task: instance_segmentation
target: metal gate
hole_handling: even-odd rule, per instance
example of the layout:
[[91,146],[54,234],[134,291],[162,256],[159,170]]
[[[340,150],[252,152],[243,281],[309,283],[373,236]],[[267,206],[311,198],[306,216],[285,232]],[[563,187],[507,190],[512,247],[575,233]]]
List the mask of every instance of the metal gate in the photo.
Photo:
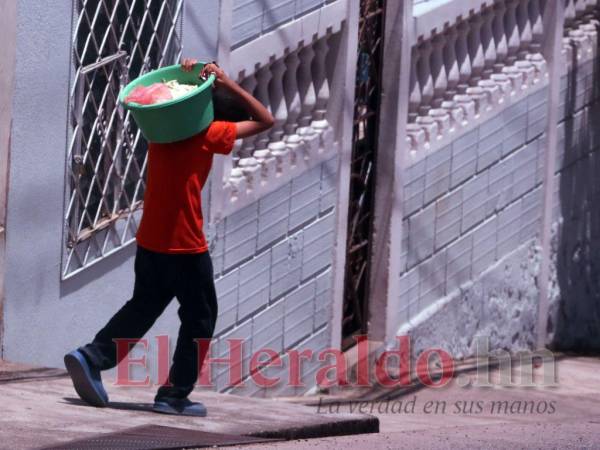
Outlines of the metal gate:
[[381,86],[381,76],[383,48],[385,0],[360,0],[360,9],[353,134],[353,143],[351,165],[350,196],[349,204],[344,297],[342,325],[342,349],[346,349],[354,344],[353,335],[367,333],[369,308],[371,244],[374,204],[375,174]]

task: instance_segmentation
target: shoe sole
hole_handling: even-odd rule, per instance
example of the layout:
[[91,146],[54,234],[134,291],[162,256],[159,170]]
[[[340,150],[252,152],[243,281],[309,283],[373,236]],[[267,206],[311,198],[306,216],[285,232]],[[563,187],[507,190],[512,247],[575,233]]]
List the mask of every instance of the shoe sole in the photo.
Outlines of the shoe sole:
[[77,357],[71,354],[67,354],[64,358],[65,366],[72,380],[75,389],[80,398],[92,406],[101,407],[107,406],[107,402],[100,393],[99,393],[91,380],[91,375],[88,370]]
[[207,415],[206,411],[199,413],[192,413],[180,412],[170,406],[165,404],[157,405],[155,404],[152,409],[155,412],[163,414],[167,414],[183,416],[187,416],[204,417]]

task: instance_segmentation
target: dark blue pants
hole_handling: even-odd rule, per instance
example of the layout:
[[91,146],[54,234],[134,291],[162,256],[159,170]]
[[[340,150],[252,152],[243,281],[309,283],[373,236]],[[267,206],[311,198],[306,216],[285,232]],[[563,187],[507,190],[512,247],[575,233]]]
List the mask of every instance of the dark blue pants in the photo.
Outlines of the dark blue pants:
[[[101,370],[113,368],[118,365],[115,338],[141,339],[175,296],[179,302],[178,314],[181,321],[178,338],[169,376],[172,386],[161,386],[155,398],[168,397],[186,398],[192,390],[198,377],[199,366],[198,347],[194,339],[211,339],[214,331],[218,309],[213,274],[212,262],[208,251],[194,254],[168,254],[153,252],[138,246],[135,259],[135,280],[133,296],[108,322],[97,334],[92,342],[80,348],[91,364]],[[122,359],[126,355],[119,355]]]

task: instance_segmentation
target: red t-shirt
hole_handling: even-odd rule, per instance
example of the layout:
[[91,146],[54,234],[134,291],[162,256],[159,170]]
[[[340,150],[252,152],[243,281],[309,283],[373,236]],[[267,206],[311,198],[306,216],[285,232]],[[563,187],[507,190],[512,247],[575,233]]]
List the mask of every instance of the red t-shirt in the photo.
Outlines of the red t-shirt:
[[147,179],[142,219],[136,237],[138,245],[149,250],[162,253],[200,253],[208,250],[208,245],[203,232],[203,218],[201,204],[201,191],[207,179],[212,163],[214,153],[229,154],[232,150],[236,136],[236,128],[234,122],[214,121],[205,131],[185,140],[166,144],[149,143],[148,155]]

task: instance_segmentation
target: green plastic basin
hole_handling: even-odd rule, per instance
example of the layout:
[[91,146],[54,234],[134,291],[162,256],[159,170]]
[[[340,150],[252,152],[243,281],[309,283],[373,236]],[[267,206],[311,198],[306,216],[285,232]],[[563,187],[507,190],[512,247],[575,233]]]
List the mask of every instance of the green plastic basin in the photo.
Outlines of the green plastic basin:
[[[215,79],[215,75],[210,75],[206,81],[197,78],[205,63],[197,63],[190,72],[184,72],[179,64],[165,67],[152,71],[130,82],[122,91],[119,96],[119,100],[124,107],[130,111],[142,134],[149,142],[162,143],[176,142],[190,137],[203,131],[213,120],[212,85]],[[175,80],[181,83],[201,85],[196,90],[176,99],[150,105],[143,105],[135,103],[125,103],[125,99],[136,86],[149,86],[155,82]]]

